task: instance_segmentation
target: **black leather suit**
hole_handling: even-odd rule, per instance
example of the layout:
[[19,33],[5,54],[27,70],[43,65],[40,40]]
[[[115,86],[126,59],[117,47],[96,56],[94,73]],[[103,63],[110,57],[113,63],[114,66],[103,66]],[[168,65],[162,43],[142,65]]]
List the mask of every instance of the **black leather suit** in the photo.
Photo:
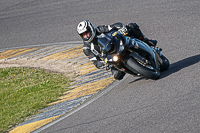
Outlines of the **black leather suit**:
[[[136,23],[130,23],[127,25],[123,25],[122,23],[114,23],[114,24],[106,26],[107,25],[101,25],[95,28],[96,32],[96,36],[97,36],[103,33],[107,33],[112,31],[113,30],[117,30],[123,27],[124,26],[128,29],[128,34],[136,38],[144,41],[144,36],[139,27]],[[105,63],[104,64],[100,57],[100,47],[99,47],[97,42],[97,38],[95,37],[92,42],[88,43],[89,42],[84,42],[83,49],[84,54],[91,60],[89,61],[93,61],[93,63],[96,67],[100,69],[104,67]],[[124,77],[125,73],[120,71],[114,67],[111,67],[111,72],[115,79],[120,80]]]

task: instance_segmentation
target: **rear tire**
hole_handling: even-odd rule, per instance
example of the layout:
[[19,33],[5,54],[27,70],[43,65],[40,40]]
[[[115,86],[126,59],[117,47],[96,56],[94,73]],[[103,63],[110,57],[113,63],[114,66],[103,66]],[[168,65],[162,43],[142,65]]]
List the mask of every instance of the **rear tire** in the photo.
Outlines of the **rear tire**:
[[138,73],[147,78],[156,80],[160,78],[160,71],[155,69],[149,69],[139,63],[132,58],[129,58],[127,61],[127,67],[133,72],[137,71]]

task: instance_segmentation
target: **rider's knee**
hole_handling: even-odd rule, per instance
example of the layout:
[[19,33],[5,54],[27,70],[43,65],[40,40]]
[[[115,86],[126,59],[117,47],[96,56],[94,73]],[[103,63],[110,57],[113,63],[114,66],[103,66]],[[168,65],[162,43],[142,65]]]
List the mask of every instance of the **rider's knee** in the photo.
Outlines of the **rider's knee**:
[[124,78],[122,77],[124,77],[126,73],[125,73],[114,68],[112,69],[111,70],[113,76],[116,80],[120,80]]

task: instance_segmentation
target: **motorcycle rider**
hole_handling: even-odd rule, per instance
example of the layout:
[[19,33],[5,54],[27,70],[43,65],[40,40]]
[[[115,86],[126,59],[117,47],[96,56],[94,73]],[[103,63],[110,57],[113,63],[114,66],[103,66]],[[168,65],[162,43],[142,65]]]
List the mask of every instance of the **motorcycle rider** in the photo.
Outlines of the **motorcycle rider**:
[[[101,55],[100,48],[98,45],[97,40],[98,39],[97,36],[103,33],[107,33],[112,31],[114,30],[118,31],[122,34],[124,35],[129,34],[127,35],[138,39],[139,39],[144,42],[151,46],[155,46],[157,44],[157,40],[151,40],[144,36],[144,35],[139,28],[139,25],[136,23],[130,23],[126,25],[123,24],[119,22],[111,25],[99,25],[98,27],[94,28],[93,24],[88,20],[84,20],[80,22],[77,27],[77,31],[80,36],[82,39],[84,44],[83,47],[83,51],[85,55],[89,58],[98,69],[102,69],[106,66],[105,62],[101,60],[100,55]],[[111,66],[111,72],[115,79],[120,80],[125,76],[125,73],[121,71],[120,71],[113,66]]]

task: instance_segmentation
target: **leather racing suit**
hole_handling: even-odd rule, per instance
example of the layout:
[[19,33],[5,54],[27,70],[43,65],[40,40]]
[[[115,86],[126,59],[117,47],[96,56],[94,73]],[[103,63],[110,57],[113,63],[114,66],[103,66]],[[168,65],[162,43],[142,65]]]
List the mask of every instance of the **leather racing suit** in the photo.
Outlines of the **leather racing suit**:
[[[141,40],[145,42],[150,45],[152,43],[149,39],[145,37],[139,28],[139,26],[135,23],[130,23],[126,25],[123,24],[119,22],[111,25],[101,25],[95,28],[96,32],[96,35],[94,39],[90,42],[84,42],[83,49],[84,54],[91,60],[96,67],[100,69],[105,67],[105,65],[104,61],[101,60],[100,55],[101,55],[100,48],[98,45],[97,38],[96,36],[97,36],[103,33],[107,33],[112,31],[114,30],[118,30],[122,28],[122,27],[126,27],[128,31],[128,35]],[[113,75],[115,79],[119,80],[123,79],[123,78],[125,74],[124,72],[120,71],[113,66],[111,68],[112,75]]]

